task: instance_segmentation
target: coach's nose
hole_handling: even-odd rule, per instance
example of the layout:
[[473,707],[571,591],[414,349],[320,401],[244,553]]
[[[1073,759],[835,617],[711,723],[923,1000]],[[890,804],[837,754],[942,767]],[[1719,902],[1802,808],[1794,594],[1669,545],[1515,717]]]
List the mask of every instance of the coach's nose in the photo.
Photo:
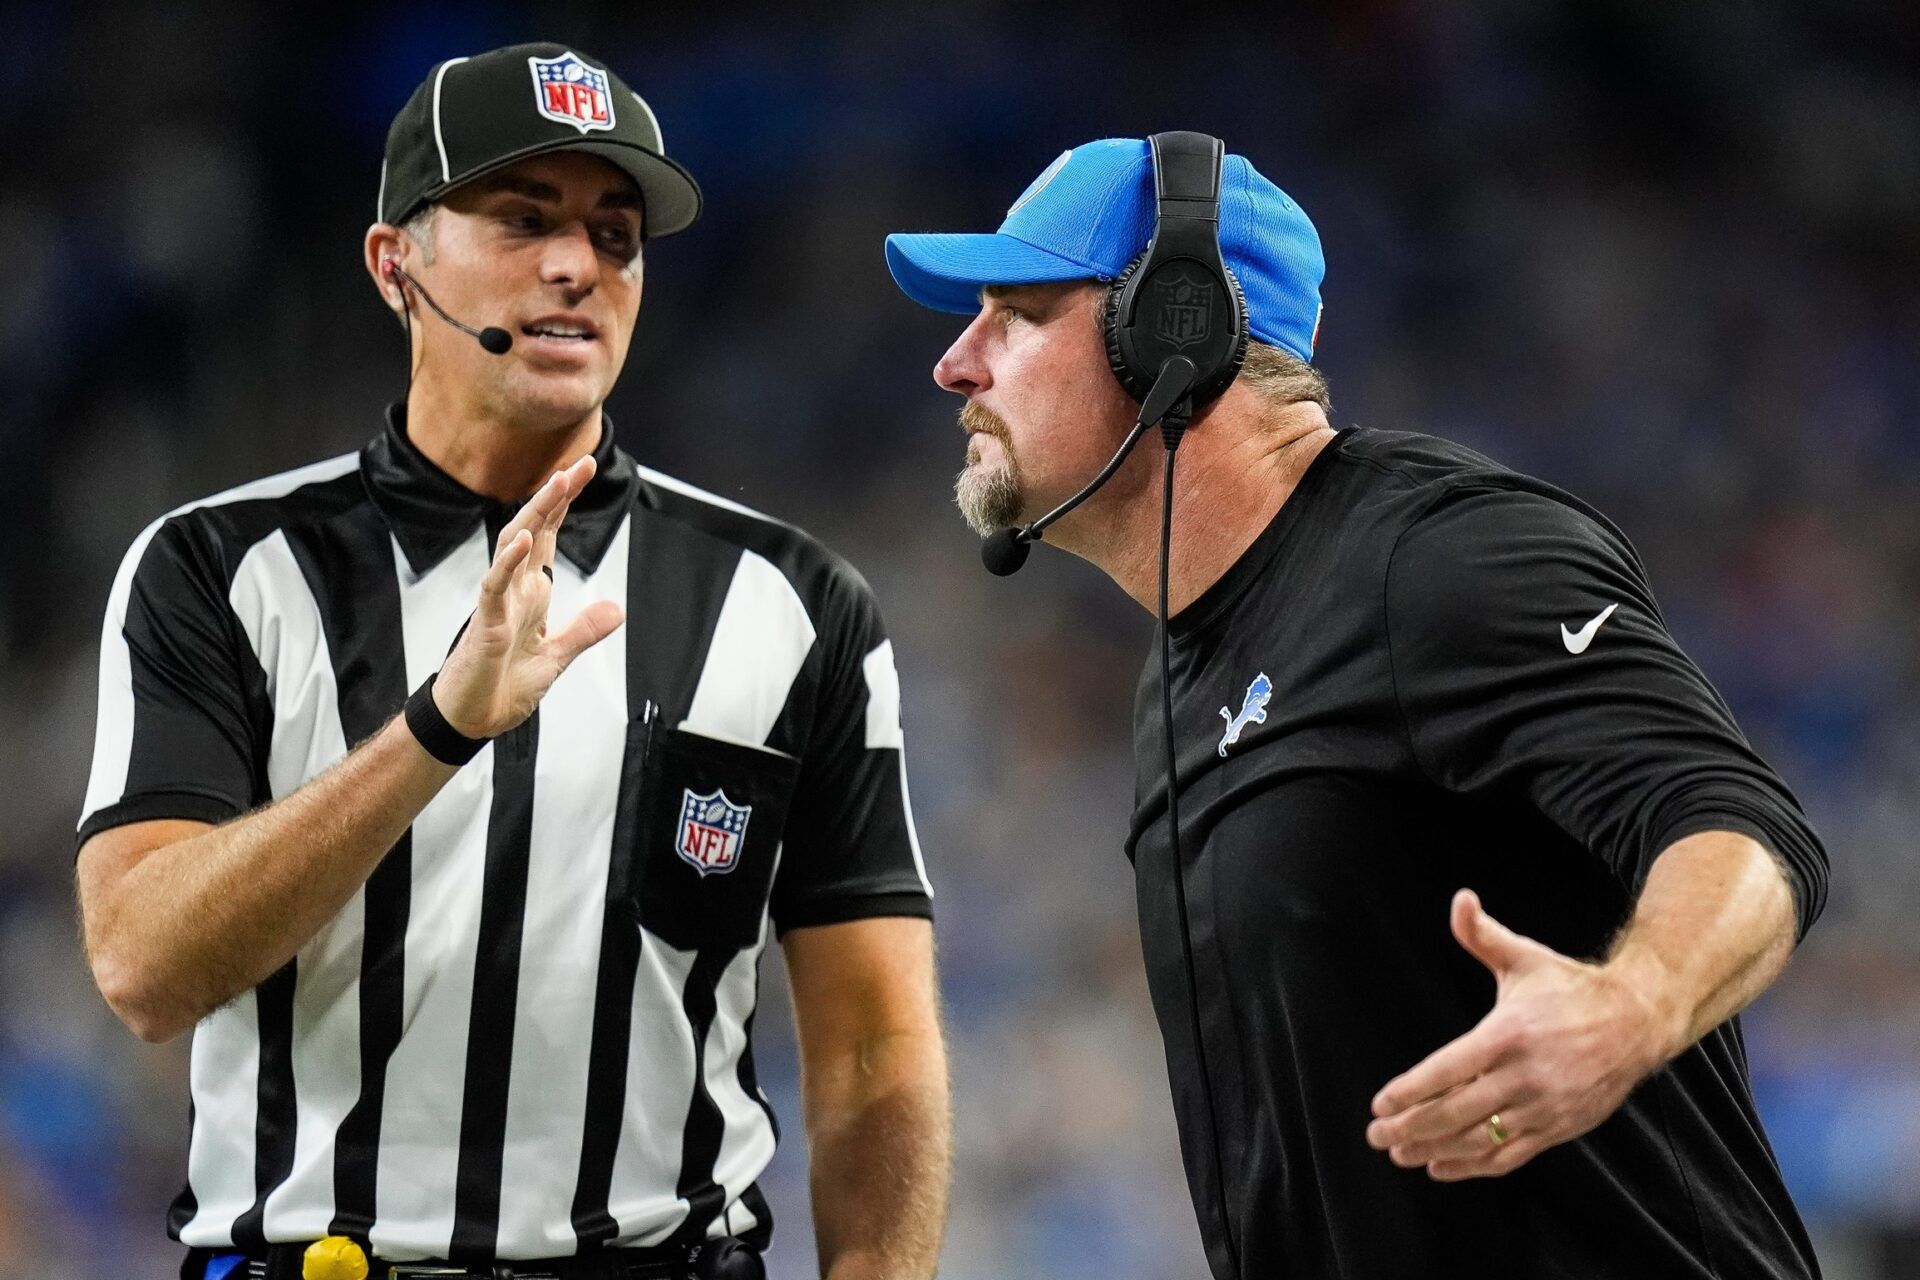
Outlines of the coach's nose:
[[934,367],[933,374],[937,384],[946,390],[965,396],[970,396],[991,386],[992,380],[982,349],[982,339],[986,317],[984,311],[960,334]]

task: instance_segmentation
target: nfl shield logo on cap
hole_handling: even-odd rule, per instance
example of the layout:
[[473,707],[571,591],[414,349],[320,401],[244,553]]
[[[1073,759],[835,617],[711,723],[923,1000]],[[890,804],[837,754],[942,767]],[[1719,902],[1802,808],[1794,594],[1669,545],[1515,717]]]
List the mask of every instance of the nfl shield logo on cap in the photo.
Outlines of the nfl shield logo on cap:
[[553,58],[530,56],[528,60],[533,77],[536,109],[544,118],[576,127],[583,135],[590,130],[611,130],[614,126],[613,102],[607,73],[590,66],[570,51]]
[[751,806],[735,804],[719,789],[701,796],[687,787],[684,791],[676,848],[681,858],[698,871],[701,877],[732,871],[737,864],[741,846],[752,811]]

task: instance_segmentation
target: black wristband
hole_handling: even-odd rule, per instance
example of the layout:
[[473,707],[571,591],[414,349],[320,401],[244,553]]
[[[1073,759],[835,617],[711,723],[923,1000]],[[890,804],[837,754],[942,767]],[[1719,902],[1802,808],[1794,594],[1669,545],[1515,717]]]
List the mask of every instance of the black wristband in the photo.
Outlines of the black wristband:
[[466,765],[490,740],[470,738],[461,733],[446,720],[432,697],[432,690],[437,676],[437,672],[414,691],[405,704],[404,715],[407,726],[427,753],[443,763],[457,767]]

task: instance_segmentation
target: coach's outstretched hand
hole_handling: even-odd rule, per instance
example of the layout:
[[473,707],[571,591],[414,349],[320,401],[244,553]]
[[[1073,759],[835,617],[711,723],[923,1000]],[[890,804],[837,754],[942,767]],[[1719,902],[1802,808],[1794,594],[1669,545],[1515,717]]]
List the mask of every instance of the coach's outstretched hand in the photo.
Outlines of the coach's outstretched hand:
[[1542,1151],[1592,1130],[1616,1110],[1635,1086],[1675,1052],[1673,1019],[1607,966],[1574,960],[1510,930],[1491,917],[1471,890],[1460,890],[1452,900],[1451,930],[1464,948],[1492,971],[1498,981],[1495,1007],[1471,1030],[1385,1085],[1373,1099],[1367,1142],[1405,1168],[1425,1167],[1440,1182],[1507,1174]]
[[573,500],[593,478],[596,463],[590,454],[550,478],[501,532],[491,566],[482,581],[475,612],[434,682],[433,697],[442,715],[456,729],[471,738],[493,738],[526,720],[554,681],[578,655],[612,633],[624,621],[621,608],[609,600],[589,603],[559,632],[549,633],[548,615],[558,531]]

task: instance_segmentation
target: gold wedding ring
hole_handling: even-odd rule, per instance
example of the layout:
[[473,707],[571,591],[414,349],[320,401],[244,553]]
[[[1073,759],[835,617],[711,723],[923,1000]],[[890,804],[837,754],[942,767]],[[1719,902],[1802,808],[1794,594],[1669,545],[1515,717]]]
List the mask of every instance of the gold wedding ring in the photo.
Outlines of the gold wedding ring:
[[1495,1145],[1500,1145],[1507,1141],[1509,1136],[1502,1124],[1498,1113],[1494,1113],[1485,1121],[1486,1128]]

